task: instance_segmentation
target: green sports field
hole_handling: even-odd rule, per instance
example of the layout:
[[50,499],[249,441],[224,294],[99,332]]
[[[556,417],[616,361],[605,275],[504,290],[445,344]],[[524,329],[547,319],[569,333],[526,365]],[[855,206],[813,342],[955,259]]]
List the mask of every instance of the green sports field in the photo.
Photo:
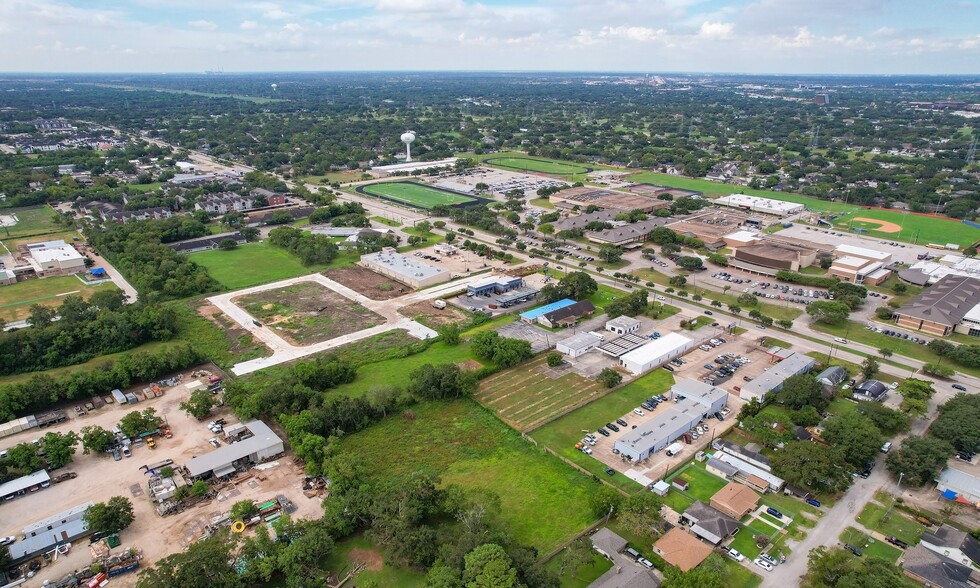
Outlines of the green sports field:
[[365,186],[359,190],[367,194],[392,200],[420,208],[427,209],[441,205],[450,205],[474,202],[474,198],[460,194],[436,189],[413,182],[384,182]]
[[52,307],[59,306],[67,295],[76,294],[88,299],[94,292],[104,289],[116,289],[117,287],[111,282],[93,285],[87,285],[74,276],[61,276],[39,279],[27,280],[0,288],[0,319],[10,322],[27,318],[30,314],[30,306],[34,304]]
[[565,175],[580,174],[589,172],[590,168],[576,164],[559,162],[547,160],[522,157],[500,157],[485,160],[485,163],[495,166],[510,169],[558,175]]
[[[883,210],[858,208],[843,215],[834,221],[837,227],[852,230],[856,228],[869,229],[863,234],[886,240],[912,242],[922,245],[933,243],[943,245],[953,242],[965,248],[980,240],[980,229],[952,219],[926,216],[894,210]],[[858,218],[871,219],[896,224],[902,229],[898,232],[887,232],[876,230],[881,227],[877,223],[854,220]]]

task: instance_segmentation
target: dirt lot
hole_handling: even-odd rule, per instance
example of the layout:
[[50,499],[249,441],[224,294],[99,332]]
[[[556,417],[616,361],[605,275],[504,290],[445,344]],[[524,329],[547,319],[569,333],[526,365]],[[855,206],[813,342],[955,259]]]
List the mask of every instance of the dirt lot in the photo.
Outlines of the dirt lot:
[[[0,535],[18,535],[27,524],[85,502],[101,502],[117,494],[132,500],[136,519],[132,526],[120,533],[122,544],[119,550],[134,546],[143,549],[145,566],[182,549],[199,536],[197,532],[214,516],[229,511],[234,502],[244,499],[268,500],[282,493],[298,507],[295,518],[314,518],[321,515],[319,500],[305,498],[301,488],[303,472],[288,455],[267,470],[254,472],[251,477],[225,489],[218,498],[170,517],[162,518],[157,515],[147,496],[146,477],[139,468],[143,464],[169,458],[180,464],[212,450],[207,440],[214,435],[202,424],[178,409],[178,404],[187,398],[186,388],[178,386],[167,391],[164,396],[140,403],[134,407],[110,405],[43,431],[77,431],[83,426],[96,425],[111,429],[129,409],[153,407],[173,427],[173,439],[158,439],[158,448],[134,447],[132,457],[115,462],[109,454],[83,455],[79,449],[70,465],[63,470],[76,472],[79,477],[0,505]],[[45,579],[53,580],[92,562],[87,540],[81,538],[67,556],[62,556],[23,586],[40,586]],[[2,439],[3,449],[40,436],[37,429]],[[113,586],[135,586],[136,574],[128,574],[112,579]],[[238,420],[226,410],[214,413],[234,423]],[[184,382],[194,379],[185,376]]]
[[407,294],[414,291],[407,286],[358,265],[354,265],[346,267],[327,271],[323,275],[356,291],[373,300],[387,300]]
[[462,323],[468,321],[469,317],[465,313],[458,309],[448,305],[443,309],[438,309],[433,307],[431,301],[424,301],[400,308],[398,312],[403,315],[419,322],[431,328],[437,328],[442,325],[454,323]]
[[304,345],[325,341],[384,323],[384,318],[342,295],[314,282],[303,282],[280,288],[256,293],[236,298],[233,302],[259,319],[291,344]]

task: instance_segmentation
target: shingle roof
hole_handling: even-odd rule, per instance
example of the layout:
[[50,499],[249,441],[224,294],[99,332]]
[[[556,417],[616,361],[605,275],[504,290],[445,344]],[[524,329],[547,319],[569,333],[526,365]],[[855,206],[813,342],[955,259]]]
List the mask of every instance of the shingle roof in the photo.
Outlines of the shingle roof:
[[655,548],[664,560],[685,572],[697,566],[712,553],[713,549],[679,527],[675,527],[655,543]]
[[696,521],[697,526],[720,538],[726,537],[739,526],[737,521],[718,510],[700,501],[697,501],[684,511],[683,515],[688,518]]
[[550,322],[555,322],[563,320],[567,318],[584,316],[595,311],[595,305],[590,301],[584,300],[545,314],[544,318]]
[[735,513],[740,513],[755,507],[760,497],[752,490],[746,486],[733,482],[731,482],[712,496],[711,501]]
[[911,573],[934,586],[945,588],[974,588],[968,581],[973,571],[970,567],[956,562],[932,551],[919,544],[906,551],[903,557],[903,567],[907,572]]
[[614,532],[604,526],[591,536],[591,542],[595,548],[610,556],[623,550],[627,546],[627,541]]
[[948,525],[943,525],[933,533],[927,533],[923,534],[921,541],[929,543],[933,545],[959,549],[968,557],[980,566],[980,542],[969,534]]
[[980,303],[980,279],[965,276],[947,275],[923,292],[898,309],[898,314],[948,325],[957,325],[967,313]]

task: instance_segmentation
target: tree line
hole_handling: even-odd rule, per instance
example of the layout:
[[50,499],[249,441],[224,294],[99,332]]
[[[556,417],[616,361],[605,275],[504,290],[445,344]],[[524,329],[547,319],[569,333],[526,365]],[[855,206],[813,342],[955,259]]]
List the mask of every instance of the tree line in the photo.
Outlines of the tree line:
[[98,291],[87,301],[76,295],[67,296],[58,308],[32,305],[28,328],[0,332],[0,374],[4,375],[43,370],[85,362],[96,356],[128,350],[150,341],[165,341],[171,339],[178,331],[176,313],[169,307],[145,304],[124,305],[122,291]]

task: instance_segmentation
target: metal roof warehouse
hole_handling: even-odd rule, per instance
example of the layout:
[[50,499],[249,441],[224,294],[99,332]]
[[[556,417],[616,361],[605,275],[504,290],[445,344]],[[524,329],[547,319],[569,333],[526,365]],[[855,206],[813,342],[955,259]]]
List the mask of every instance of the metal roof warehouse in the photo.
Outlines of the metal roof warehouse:
[[214,475],[219,477],[233,473],[238,463],[246,459],[253,464],[261,462],[284,452],[283,441],[263,422],[259,420],[253,420],[244,424],[254,436],[221,447],[207,454],[195,457],[188,461],[185,465],[191,478],[204,478]]
[[23,476],[0,485],[0,500],[37,485],[51,481],[48,473],[44,470],[40,470],[33,473]]

